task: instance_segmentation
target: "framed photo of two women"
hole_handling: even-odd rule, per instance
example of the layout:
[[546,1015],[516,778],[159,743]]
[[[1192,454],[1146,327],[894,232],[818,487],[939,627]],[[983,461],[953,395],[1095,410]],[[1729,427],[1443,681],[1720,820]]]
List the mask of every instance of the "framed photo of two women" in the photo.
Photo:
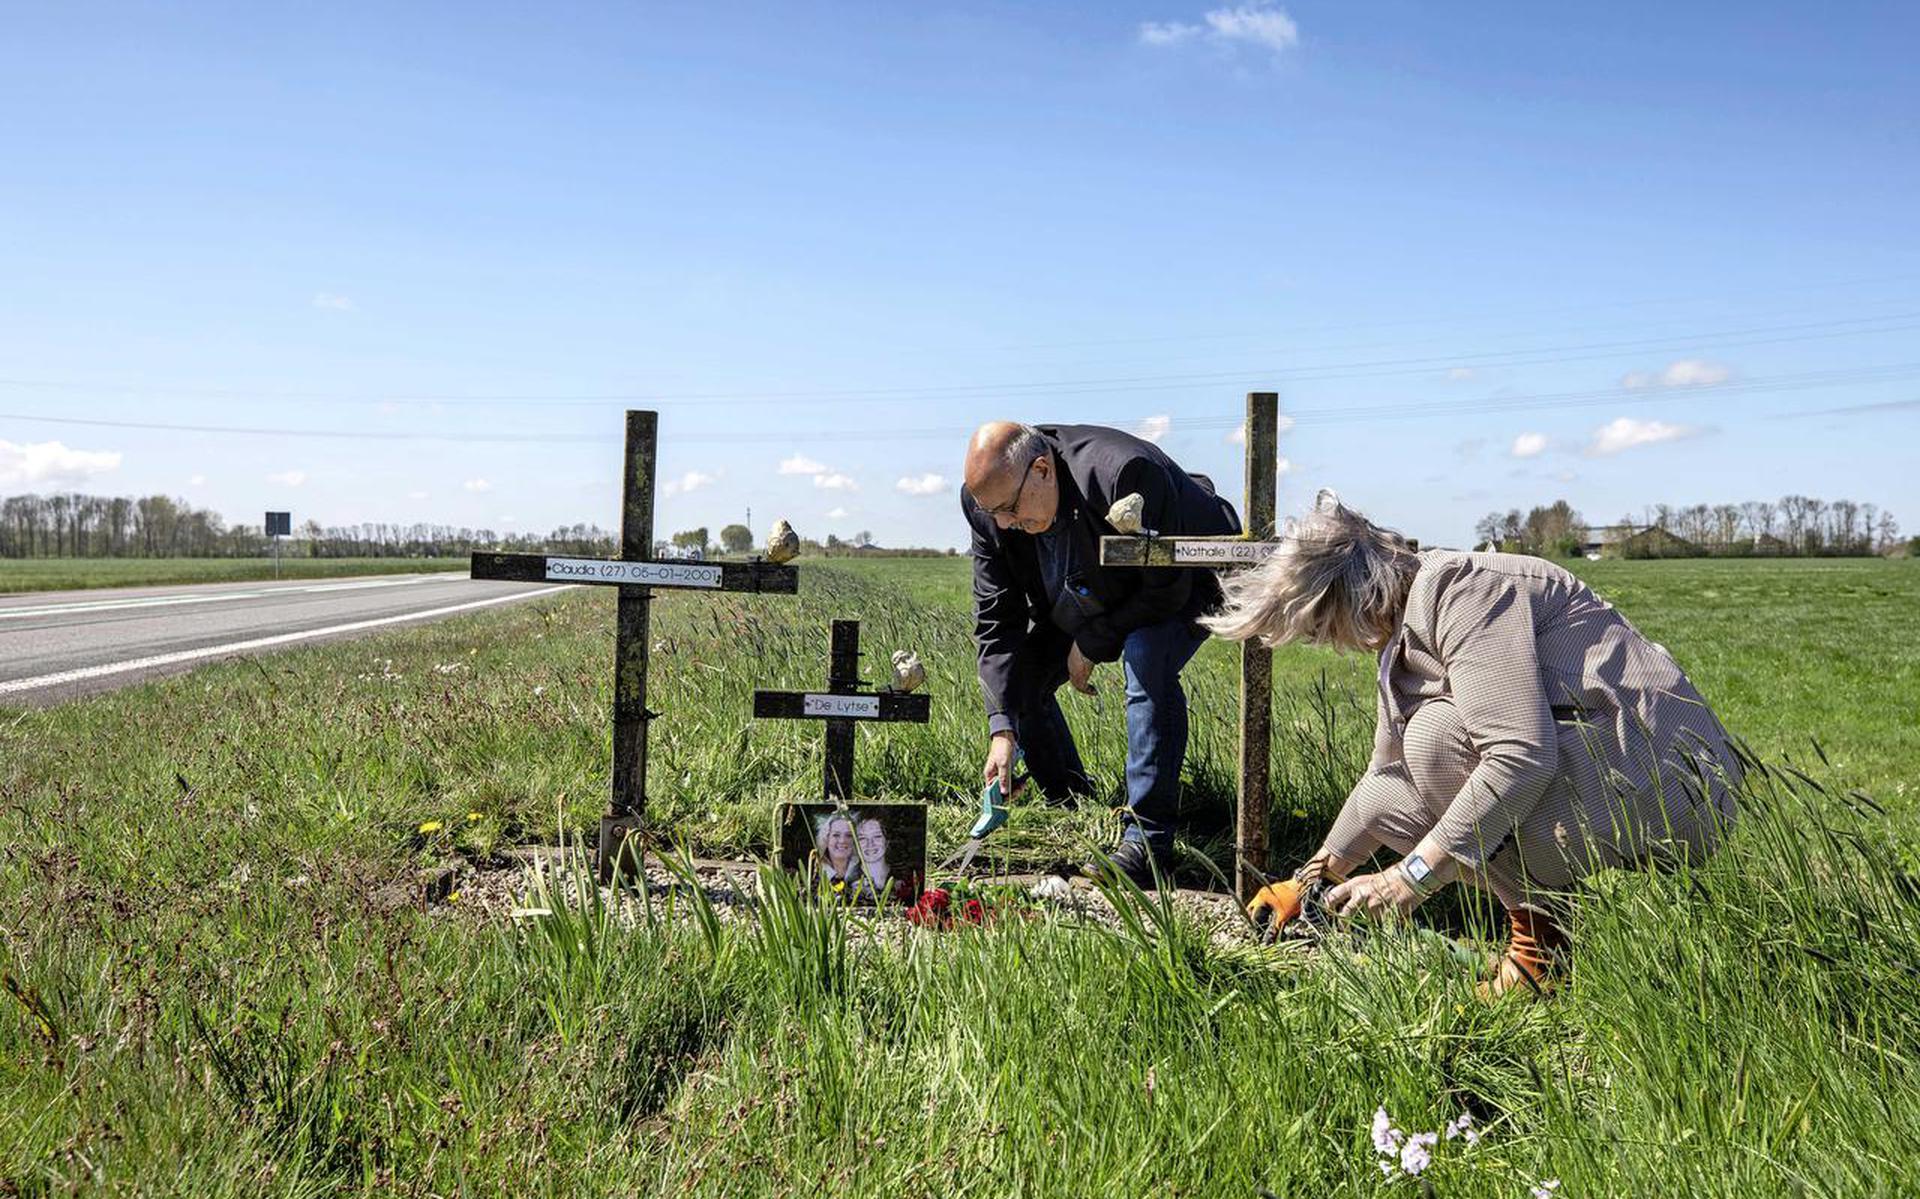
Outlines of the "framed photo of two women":
[[779,866],[786,871],[813,878],[823,889],[851,903],[877,905],[912,904],[924,885],[926,854],[926,806],[907,803],[873,803],[842,805],[826,802],[793,802],[780,805],[776,830]]

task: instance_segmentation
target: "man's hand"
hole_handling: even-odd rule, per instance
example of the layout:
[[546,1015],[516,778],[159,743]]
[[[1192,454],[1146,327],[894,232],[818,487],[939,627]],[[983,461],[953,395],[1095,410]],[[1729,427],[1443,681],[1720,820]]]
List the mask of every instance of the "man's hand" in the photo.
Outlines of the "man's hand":
[[1068,680],[1073,689],[1083,694],[1093,695],[1096,691],[1089,680],[1095,665],[1092,661],[1085,657],[1076,643],[1071,646],[1067,662]]
[[1365,912],[1385,916],[1398,916],[1410,913],[1423,899],[1396,868],[1384,872],[1357,876],[1335,887],[1327,895],[1327,905],[1339,915],[1352,916]]
[[1015,795],[1013,779],[1013,768],[1018,745],[1012,732],[1001,732],[993,735],[983,769],[983,783],[990,783],[998,779],[1004,800],[1010,801]]

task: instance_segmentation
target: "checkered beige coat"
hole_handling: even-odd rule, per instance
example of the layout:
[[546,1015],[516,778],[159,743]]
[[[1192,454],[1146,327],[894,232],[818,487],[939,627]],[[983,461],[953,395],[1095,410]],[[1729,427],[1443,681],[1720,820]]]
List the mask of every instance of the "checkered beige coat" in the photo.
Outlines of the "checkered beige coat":
[[1363,857],[1384,842],[1404,852],[1431,829],[1442,848],[1468,870],[1552,884],[1583,875],[1594,865],[1631,865],[1675,848],[1708,852],[1731,815],[1741,767],[1723,728],[1672,656],[1573,575],[1546,560],[1520,555],[1426,551],[1410,589],[1401,626],[1379,659],[1378,725],[1368,774],[1354,790],[1327,844],[1344,858]]

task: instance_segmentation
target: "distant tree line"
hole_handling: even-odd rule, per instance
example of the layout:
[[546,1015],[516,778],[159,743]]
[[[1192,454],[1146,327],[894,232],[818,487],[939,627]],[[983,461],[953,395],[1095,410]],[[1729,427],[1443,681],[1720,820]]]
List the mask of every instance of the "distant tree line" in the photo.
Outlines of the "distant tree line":
[[1504,513],[1490,512],[1478,522],[1475,528],[1476,544],[1495,546],[1506,551],[1553,557],[1569,557],[1580,553],[1585,543],[1587,528],[1582,516],[1564,500],[1556,500],[1552,505],[1534,507],[1523,516],[1517,508]]
[[[0,558],[120,558],[259,557],[272,551],[261,525],[228,524],[216,513],[167,496],[109,497],[59,493],[50,495],[19,495],[0,498]],[[547,534],[501,534],[491,530],[421,523],[405,524],[372,522],[343,526],[324,526],[309,520],[283,546],[283,553],[314,558],[463,556],[476,550],[542,551],[589,556],[614,556],[618,538],[597,526],[581,524],[557,528]]]
[[1592,529],[1564,499],[1522,514],[1518,509],[1486,514],[1475,527],[1477,541],[1513,551],[1549,556],[1569,556],[1598,543],[1620,543],[1621,556],[1865,556],[1890,553],[1912,544],[1901,541],[1899,525],[1891,513],[1872,504],[1843,499],[1831,501],[1795,494],[1772,501],[1677,506],[1657,503],[1605,530]]
[[[956,551],[919,547],[888,548],[876,545],[871,532],[862,530],[848,541],[830,533],[823,542],[808,538],[801,539],[800,550],[801,556],[820,557],[854,556],[871,557],[926,557],[948,555]],[[721,528],[718,545],[709,541],[709,529],[703,526],[674,533],[667,543],[659,543],[662,549],[669,545],[679,551],[698,550],[710,556],[722,553],[735,556],[749,555],[755,548],[754,533],[744,525],[735,523]]]

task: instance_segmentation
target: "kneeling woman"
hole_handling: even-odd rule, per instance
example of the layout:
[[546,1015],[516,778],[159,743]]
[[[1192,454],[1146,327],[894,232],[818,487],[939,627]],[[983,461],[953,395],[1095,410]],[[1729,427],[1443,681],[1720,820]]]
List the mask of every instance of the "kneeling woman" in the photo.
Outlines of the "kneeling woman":
[[[1337,912],[1407,912],[1456,878],[1492,891],[1508,913],[1511,937],[1488,989],[1544,988],[1568,946],[1544,899],[1598,868],[1648,866],[1708,855],[1732,819],[1741,766],[1724,730],[1672,657],[1568,571],[1539,558],[1498,553],[1415,552],[1399,533],[1376,526],[1323,490],[1312,513],[1291,525],[1273,558],[1230,584],[1227,608],[1208,622],[1217,635],[1275,646],[1298,641],[1378,653],[1379,712],[1372,756],[1322,847],[1297,877],[1338,880],[1328,899]],[[1383,845],[1402,858],[1382,873],[1346,877]]]

